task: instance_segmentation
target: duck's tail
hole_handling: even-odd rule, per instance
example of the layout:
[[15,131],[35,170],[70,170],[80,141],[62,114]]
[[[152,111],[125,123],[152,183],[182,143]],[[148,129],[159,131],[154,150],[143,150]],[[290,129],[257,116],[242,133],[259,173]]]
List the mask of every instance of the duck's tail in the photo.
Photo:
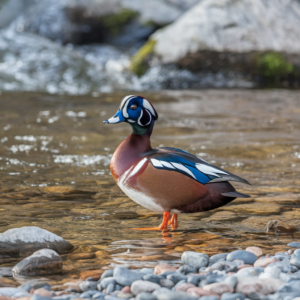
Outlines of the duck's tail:
[[222,193],[221,195],[232,198],[238,198],[236,197],[243,198],[251,198],[251,196],[246,194],[241,193],[237,191],[231,191],[233,192]]

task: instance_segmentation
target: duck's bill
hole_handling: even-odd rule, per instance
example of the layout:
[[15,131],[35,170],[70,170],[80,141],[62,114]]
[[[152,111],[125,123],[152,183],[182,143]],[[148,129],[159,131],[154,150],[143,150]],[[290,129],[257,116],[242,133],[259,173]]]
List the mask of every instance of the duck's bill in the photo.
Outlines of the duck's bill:
[[105,124],[113,124],[120,123],[125,121],[125,118],[124,118],[121,110],[119,111],[111,118],[102,122]]

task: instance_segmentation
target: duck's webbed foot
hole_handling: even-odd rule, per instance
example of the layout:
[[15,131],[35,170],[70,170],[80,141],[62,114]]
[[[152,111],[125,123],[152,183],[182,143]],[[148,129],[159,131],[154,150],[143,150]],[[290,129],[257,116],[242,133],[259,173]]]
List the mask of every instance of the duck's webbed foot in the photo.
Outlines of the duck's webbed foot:
[[173,230],[174,230],[178,228],[178,214],[173,214],[171,219],[168,223],[169,226],[170,224]]

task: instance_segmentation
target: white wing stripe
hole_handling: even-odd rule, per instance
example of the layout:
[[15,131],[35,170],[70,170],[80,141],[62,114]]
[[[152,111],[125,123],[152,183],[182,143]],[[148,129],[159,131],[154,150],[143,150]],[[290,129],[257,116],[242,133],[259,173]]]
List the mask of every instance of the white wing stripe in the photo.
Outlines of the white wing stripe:
[[222,174],[228,175],[229,174],[225,172],[217,169],[213,167],[201,164],[196,164],[197,169],[202,172],[202,173],[211,175],[219,177],[217,173]]
[[155,168],[156,167],[163,167],[162,163],[158,160],[156,159],[151,159],[151,161]]
[[175,169],[175,168],[171,163],[163,161],[160,161],[162,165],[168,168]]
[[172,165],[176,168],[181,170],[193,177],[195,180],[196,178],[192,172],[186,167],[181,164],[177,163],[173,163],[172,161]]
[[139,162],[134,168],[130,174],[130,177],[136,174],[142,167],[147,160],[147,158],[145,158]]

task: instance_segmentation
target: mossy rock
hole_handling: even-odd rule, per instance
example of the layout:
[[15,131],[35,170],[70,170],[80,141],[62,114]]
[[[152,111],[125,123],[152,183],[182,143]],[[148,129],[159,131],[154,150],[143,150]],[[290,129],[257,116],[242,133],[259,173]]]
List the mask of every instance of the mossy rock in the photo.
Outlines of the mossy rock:
[[256,59],[258,69],[261,76],[262,76],[270,83],[278,84],[280,82],[281,78],[291,74],[293,73],[295,69],[294,66],[285,59],[282,54],[273,52],[267,52],[269,53],[262,54],[257,56],[257,61]]
[[147,70],[149,66],[148,63],[149,56],[154,52],[154,48],[156,43],[156,41],[151,39],[144,44],[132,58],[130,68],[132,72],[139,76],[142,76]]

